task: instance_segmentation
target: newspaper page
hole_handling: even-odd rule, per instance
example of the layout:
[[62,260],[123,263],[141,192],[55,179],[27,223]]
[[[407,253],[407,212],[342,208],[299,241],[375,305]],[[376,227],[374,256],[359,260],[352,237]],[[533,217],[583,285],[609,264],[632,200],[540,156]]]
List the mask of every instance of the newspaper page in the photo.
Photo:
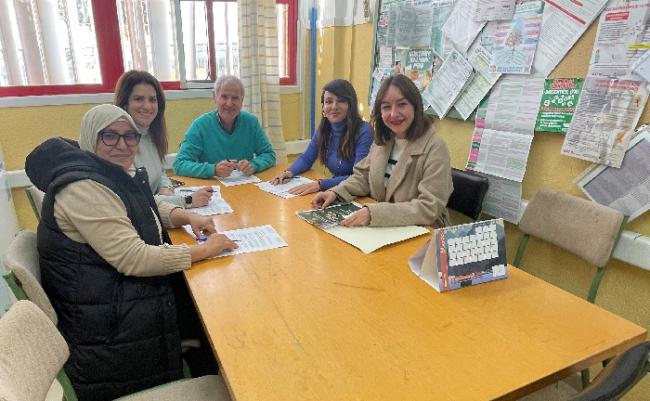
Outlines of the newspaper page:
[[497,29],[498,25],[498,21],[489,21],[484,27],[481,32],[479,36],[479,41],[481,46],[491,55],[494,47],[494,42]]
[[545,77],[535,77],[520,75],[503,75],[499,81],[493,87],[486,115],[486,127],[494,130],[518,133],[528,135],[533,135],[537,115],[544,86]]
[[489,183],[489,187],[483,202],[483,212],[494,217],[500,217],[514,224],[518,224],[520,219],[521,209],[522,183],[493,176],[488,175]]
[[648,98],[648,91],[644,82],[631,80],[589,77],[585,79],[581,95],[562,147],[562,154],[610,166],[620,167],[627,148]]
[[533,65],[533,71],[539,75],[548,76],[551,72],[564,57],[604,8],[608,0],[581,0],[580,2],[571,0],[546,0],[542,18],[542,26]]
[[500,73],[494,73],[490,72],[489,65],[491,55],[478,43],[475,43],[469,51],[468,60],[474,69],[475,73],[470,81],[454,104],[456,110],[464,120],[467,120],[471,114],[481,101],[489,92],[501,75]]
[[439,0],[434,2],[432,6],[433,12],[432,16],[431,35],[430,47],[433,48],[434,52],[444,60],[446,53],[451,47],[448,43],[447,45],[448,40],[443,36],[442,27],[449,17],[455,3],[455,0]]
[[492,72],[515,74],[530,74],[541,28],[543,1],[530,1],[517,5],[514,17],[511,21],[501,21],[497,25],[490,67]]
[[578,102],[583,83],[583,78],[554,78],[552,79],[546,79],[536,124],[535,131],[566,133],[571,121]]
[[482,134],[478,157],[475,169],[477,171],[520,182],[523,181],[524,176],[533,135],[524,135],[517,133],[485,129]]
[[446,59],[440,69],[434,75],[431,83],[422,94],[424,100],[431,106],[433,110],[440,118],[444,118],[447,113],[473,75],[473,69],[470,63],[458,51],[453,50]]
[[443,32],[447,39],[453,43],[456,49],[465,54],[478,34],[486,23],[473,21],[472,13],[474,0],[458,0],[443,27]]
[[473,17],[474,21],[508,20],[513,18],[515,11],[515,0],[475,0],[473,12]]
[[393,66],[393,49],[389,47],[380,47],[379,50],[379,59],[378,68],[392,68]]
[[583,177],[577,184],[588,197],[594,201],[620,211],[629,217],[630,221],[636,218],[650,209],[650,133],[647,129],[633,138],[623,160],[621,167],[617,169],[609,166],[598,166]]
[[592,55],[588,76],[625,78],[629,73],[631,65],[646,52],[650,45],[649,19],[650,13],[650,0],[611,0],[607,5],[600,18]]

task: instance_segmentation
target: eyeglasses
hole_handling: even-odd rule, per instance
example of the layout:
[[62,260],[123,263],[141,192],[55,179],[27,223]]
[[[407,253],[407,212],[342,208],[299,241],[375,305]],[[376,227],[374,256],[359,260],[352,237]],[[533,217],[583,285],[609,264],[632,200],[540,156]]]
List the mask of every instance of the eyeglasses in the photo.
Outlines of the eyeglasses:
[[129,147],[133,147],[138,145],[141,138],[141,134],[134,132],[128,132],[122,135],[110,130],[100,131],[98,135],[102,142],[107,146],[117,146],[120,140],[123,139],[125,144]]

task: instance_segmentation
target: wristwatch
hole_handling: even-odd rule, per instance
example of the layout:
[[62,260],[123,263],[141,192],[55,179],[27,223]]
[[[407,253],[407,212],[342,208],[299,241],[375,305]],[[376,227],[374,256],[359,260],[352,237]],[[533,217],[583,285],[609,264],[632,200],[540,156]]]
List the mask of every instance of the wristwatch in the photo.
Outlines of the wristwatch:
[[184,196],[184,202],[186,207],[192,206],[191,205],[193,200],[192,195],[188,195]]

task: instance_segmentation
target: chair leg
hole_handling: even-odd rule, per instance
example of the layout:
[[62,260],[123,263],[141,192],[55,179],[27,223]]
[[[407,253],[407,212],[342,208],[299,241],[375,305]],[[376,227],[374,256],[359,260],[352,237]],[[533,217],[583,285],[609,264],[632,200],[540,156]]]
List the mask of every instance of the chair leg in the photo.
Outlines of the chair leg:
[[584,389],[589,385],[590,381],[590,374],[589,369],[585,369],[581,371],[582,388]]
[[530,237],[528,234],[524,234],[524,235],[519,244],[515,258],[513,262],[514,267],[519,267],[528,241]]
[[63,396],[65,401],[78,401],[76,394],[70,380],[63,369],[57,374],[57,379],[62,388],[63,392]]
[[591,285],[587,298],[588,302],[595,303],[595,300],[600,283],[603,277],[606,270],[607,265],[600,267],[598,267],[593,279]]

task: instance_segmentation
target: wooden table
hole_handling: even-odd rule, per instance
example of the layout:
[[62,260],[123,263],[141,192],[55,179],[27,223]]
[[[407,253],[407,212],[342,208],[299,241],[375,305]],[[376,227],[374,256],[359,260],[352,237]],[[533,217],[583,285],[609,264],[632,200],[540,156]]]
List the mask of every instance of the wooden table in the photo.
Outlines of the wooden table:
[[[309,209],[312,195],[285,200],[262,191],[252,185],[222,188],[222,195],[236,212],[215,217],[221,230],[270,224],[284,237],[289,247],[199,262],[185,275],[234,400],[293,400],[480,400],[517,398],[629,348],[645,339],[647,330],[511,266],[509,279],[440,294],[409,271],[407,260],[428,238],[422,237],[384,248],[368,255],[297,218],[294,211]],[[174,242],[192,242],[191,238],[180,230],[171,230]],[[271,179],[284,165],[257,175],[262,179]],[[182,178],[189,186],[215,182]]]

